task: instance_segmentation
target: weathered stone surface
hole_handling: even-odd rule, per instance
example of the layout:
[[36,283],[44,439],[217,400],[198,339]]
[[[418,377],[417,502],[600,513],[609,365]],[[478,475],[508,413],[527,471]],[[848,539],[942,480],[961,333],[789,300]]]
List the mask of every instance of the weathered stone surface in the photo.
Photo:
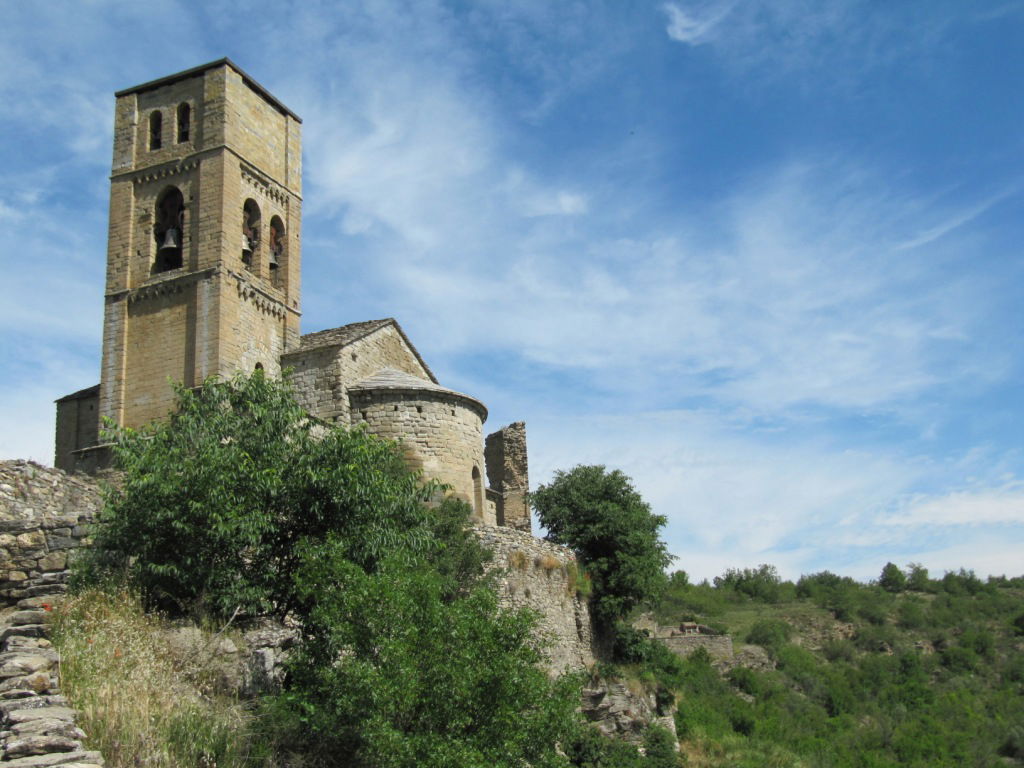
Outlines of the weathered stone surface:
[[[91,480],[26,461],[0,461],[0,532],[0,548],[4,554],[0,586],[0,598],[12,604],[20,600],[51,596],[64,590],[68,554],[82,545],[88,523],[93,520],[101,502],[98,486]],[[22,608],[41,607],[44,600],[38,600],[35,605],[23,605]]]
[[41,755],[58,752],[71,752],[81,748],[81,743],[77,740],[55,735],[32,735],[22,738],[18,738],[8,741],[3,748],[5,757],[9,759],[19,757]]
[[552,671],[582,670],[592,665],[595,659],[591,621],[586,601],[577,597],[575,584],[576,560],[571,550],[537,538],[526,532],[503,527],[477,526],[474,531],[484,545],[493,551],[494,556],[488,568],[496,572],[500,604],[508,608],[528,608],[538,613],[540,630],[549,641],[548,651]]
[[39,719],[57,719],[72,722],[76,714],[75,710],[67,707],[55,706],[49,707],[20,709],[11,711],[6,714],[6,719],[11,725]]
[[622,681],[597,679],[590,682],[583,690],[582,711],[585,717],[607,735],[639,744],[645,730],[653,724],[667,729],[675,738],[674,706],[659,708],[654,692],[643,690],[633,690]]
[[69,752],[57,752],[46,755],[32,756],[13,759],[4,763],[4,768],[47,768],[58,765],[73,768],[77,766],[85,767],[90,766],[102,766],[104,762],[99,752],[80,750]]

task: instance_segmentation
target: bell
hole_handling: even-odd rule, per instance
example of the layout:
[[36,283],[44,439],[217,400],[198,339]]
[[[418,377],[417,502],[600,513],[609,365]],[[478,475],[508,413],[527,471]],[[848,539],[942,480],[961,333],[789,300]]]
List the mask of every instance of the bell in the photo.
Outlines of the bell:
[[243,234],[242,257],[246,260],[252,257],[253,250],[252,243],[250,237]]
[[180,231],[174,227],[170,227],[165,231],[164,240],[157,251],[162,254],[169,251],[176,251],[181,248],[180,237]]
[[272,250],[269,256],[268,265],[270,269],[277,269],[280,265],[278,251]]

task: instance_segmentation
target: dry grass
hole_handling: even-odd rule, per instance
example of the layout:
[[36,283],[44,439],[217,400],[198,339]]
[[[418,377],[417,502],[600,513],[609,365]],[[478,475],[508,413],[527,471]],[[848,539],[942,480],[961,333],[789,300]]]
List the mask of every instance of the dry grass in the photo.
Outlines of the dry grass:
[[183,667],[168,648],[158,620],[144,614],[137,599],[126,591],[111,593],[91,589],[68,599],[55,613],[53,641],[61,656],[61,686],[72,705],[82,713],[78,722],[88,735],[87,746],[102,751],[110,768],[125,768],[143,765],[158,768],[240,768],[267,764],[265,752],[251,737],[252,716],[237,702],[212,695],[204,681],[201,659],[195,659]]
[[542,556],[538,556],[535,560],[535,565],[536,567],[544,570],[548,574],[557,569],[561,568],[562,564],[557,558],[549,554],[546,554]]
[[522,551],[517,549],[510,552],[507,558],[509,567],[518,570],[523,571],[527,569],[528,565],[528,559],[526,554]]

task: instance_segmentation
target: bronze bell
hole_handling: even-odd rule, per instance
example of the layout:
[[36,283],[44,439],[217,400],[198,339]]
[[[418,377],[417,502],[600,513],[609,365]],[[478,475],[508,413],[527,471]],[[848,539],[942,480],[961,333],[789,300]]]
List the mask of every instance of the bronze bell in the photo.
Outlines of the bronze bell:
[[275,250],[271,250],[269,256],[268,265],[270,269],[275,269],[279,268],[280,264],[279,257],[279,251]]
[[248,235],[243,234],[242,259],[247,261],[251,258],[253,251],[252,241]]
[[181,248],[180,235],[180,231],[175,227],[170,227],[165,231],[163,243],[159,247],[158,252],[162,254],[171,251],[176,251]]

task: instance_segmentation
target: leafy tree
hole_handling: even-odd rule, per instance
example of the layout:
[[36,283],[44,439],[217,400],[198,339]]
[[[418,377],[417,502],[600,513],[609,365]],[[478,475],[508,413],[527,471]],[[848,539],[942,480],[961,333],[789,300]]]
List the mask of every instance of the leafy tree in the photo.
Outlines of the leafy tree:
[[919,563],[909,563],[907,571],[907,589],[914,591],[923,592],[931,591],[931,584],[928,569]]
[[448,768],[475,766],[555,768],[569,763],[556,749],[575,729],[580,681],[568,677],[552,681],[538,665],[543,659],[531,613],[499,611],[495,592],[480,583],[453,599],[447,593],[446,580],[436,570],[389,559],[371,574],[347,559],[348,546],[334,535],[325,542],[306,545],[297,575],[300,594],[312,607],[303,624],[304,642],[289,662],[290,690],[278,699],[278,715],[287,723],[286,738],[317,766],[349,765],[358,768]]
[[607,471],[605,467],[580,465],[567,472],[559,470],[550,484],[541,486],[530,496],[541,525],[548,529],[548,538],[575,550],[593,581],[592,605],[596,616],[607,625],[625,616],[632,608],[644,601],[656,599],[668,584],[664,569],[674,560],[658,535],[666,517],[654,514],[633,487],[630,479],[619,470]]
[[906,587],[906,577],[899,567],[891,562],[887,562],[882,571],[879,578],[879,586],[887,591],[895,593],[902,592]]
[[140,589],[149,606],[177,613],[189,612],[219,615],[275,613],[282,616],[296,606],[292,578],[298,563],[295,547],[306,537],[321,539],[333,531],[347,544],[346,559],[369,571],[391,554],[424,551],[438,541],[430,527],[439,524],[422,503],[433,489],[407,470],[394,445],[357,430],[326,427],[309,419],[296,403],[288,386],[257,373],[206,381],[200,391],[177,389],[177,408],[167,420],[141,430],[110,429],[116,463],[124,473],[123,483],[110,487],[94,533],[95,544],[82,566],[85,579],[121,572]]

